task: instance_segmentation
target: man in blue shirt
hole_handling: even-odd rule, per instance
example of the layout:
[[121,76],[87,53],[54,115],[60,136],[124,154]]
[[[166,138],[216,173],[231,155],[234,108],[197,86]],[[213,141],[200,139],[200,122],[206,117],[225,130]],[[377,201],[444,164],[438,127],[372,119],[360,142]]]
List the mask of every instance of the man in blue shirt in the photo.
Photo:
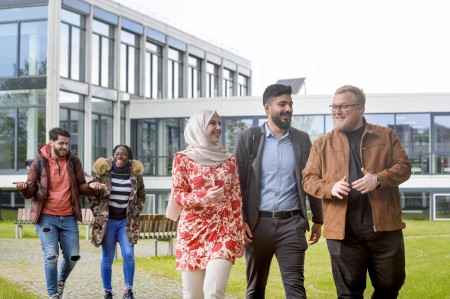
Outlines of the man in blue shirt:
[[[293,110],[292,92],[291,87],[280,84],[274,84],[267,87],[263,96],[263,104],[268,118],[266,123],[256,130],[252,127],[240,133],[237,138],[235,154],[238,162],[241,189],[243,200],[244,228],[246,232],[245,254],[247,265],[247,298],[265,298],[265,290],[273,254],[277,258],[285,291],[286,298],[306,298],[306,292],[304,286],[304,264],[305,252],[308,246],[305,234],[309,227],[306,209],[306,200],[307,196],[301,184],[302,179],[301,174],[308,158],[311,145],[309,135],[305,132],[290,127]],[[309,244],[314,244],[320,239],[323,220],[321,200],[308,196],[313,217],[313,222]]]

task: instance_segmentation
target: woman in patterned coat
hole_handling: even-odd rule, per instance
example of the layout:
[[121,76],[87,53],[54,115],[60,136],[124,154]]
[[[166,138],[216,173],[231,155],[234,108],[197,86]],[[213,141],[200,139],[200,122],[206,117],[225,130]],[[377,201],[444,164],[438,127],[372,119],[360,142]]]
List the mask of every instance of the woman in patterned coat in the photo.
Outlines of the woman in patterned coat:
[[113,157],[108,159],[102,158],[97,159],[93,166],[95,174],[93,181],[97,184],[94,189],[98,190],[96,197],[90,199],[91,209],[95,218],[92,233],[92,243],[97,247],[101,245],[102,249],[101,275],[105,292],[104,299],[113,299],[112,284],[112,264],[114,259],[116,243],[118,239],[123,259],[124,287],[123,299],[134,299],[133,284],[135,267],[134,252],[134,246],[137,242],[139,235],[138,219],[145,202],[146,195],[143,180],[143,164],[137,160],[133,160],[131,148],[126,145],[118,145],[113,150]]
[[185,140],[188,145],[187,149],[176,154],[174,158],[172,174],[173,187],[171,199],[172,203],[182,207],[177,233],[176,254],[176,267],[182,274],[184,298],[224,298],[225,291],[231,268],[236,258],[243,256],[243,223],[241,206],[242,204],[237,165],[235,156],[227,152],[219,143],[222,131],[221,119],[215,110],[202,110],[192,116],[187,123],[184,133]]

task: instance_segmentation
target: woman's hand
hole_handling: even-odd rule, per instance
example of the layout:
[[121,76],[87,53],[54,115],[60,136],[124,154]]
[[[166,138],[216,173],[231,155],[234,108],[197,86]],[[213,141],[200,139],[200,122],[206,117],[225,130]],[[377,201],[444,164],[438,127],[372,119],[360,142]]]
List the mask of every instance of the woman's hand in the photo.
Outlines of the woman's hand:
[[90,184],[89,182],[89,187],[95,190],[103,190],[106,186],[107,185],[97,182],[91,182]]
[[224,193],[224,187],[222,187],[214,186],[207,191],[207,196],[210,200],[210,201],[214,203],[219,202],[222,200]]

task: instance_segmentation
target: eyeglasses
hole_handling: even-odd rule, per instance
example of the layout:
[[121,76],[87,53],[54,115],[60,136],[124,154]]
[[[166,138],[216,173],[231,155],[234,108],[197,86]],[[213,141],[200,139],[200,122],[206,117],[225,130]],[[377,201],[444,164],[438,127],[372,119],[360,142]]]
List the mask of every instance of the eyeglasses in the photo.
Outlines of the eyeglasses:
[[346,105],[329,105],[330,110],[334,112],[338,110],[339,108],[341,111],[345,111],[347,110],[351,107],[353,106],[357,106],[361,104],[348,104]]

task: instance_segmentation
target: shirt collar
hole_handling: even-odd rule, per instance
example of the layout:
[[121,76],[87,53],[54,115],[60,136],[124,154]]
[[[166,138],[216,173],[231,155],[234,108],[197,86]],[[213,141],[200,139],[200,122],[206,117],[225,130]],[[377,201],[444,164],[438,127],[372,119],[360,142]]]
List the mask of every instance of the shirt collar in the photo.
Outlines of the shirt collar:
[[[265,137],[267,138],[271,137],[275,138],[277,137],[273,134],[268,126],[268,125],[266,121],[264,125],[265,129]],[[290,130],[288,129],[285,134],[281,139],[283,139],[287,137],[290,138],[290,133],[289,135]]]

